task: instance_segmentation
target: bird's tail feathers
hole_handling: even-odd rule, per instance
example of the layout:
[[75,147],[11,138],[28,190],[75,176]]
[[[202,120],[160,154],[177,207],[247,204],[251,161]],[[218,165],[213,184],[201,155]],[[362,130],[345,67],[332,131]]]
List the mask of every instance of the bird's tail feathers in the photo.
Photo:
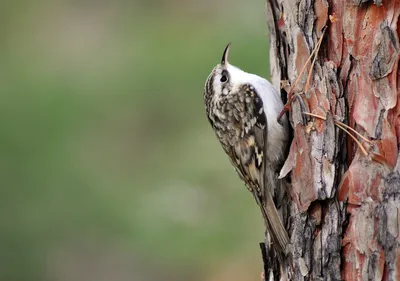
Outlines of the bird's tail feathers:
[[276,245],[273,247],[285,255],[287,254],[287,247],[290,241],[286,230],[284,227],[277,210],[274,203],[272,196],[270,192],[266,192],[265,197],[265,202],[261,203],[260,206],[265,222],[267,230],[271,237],[272,243]]

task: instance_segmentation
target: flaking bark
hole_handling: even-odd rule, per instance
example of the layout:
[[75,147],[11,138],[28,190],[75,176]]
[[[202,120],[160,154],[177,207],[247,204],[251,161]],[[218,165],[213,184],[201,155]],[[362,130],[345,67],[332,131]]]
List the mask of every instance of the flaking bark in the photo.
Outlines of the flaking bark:
[[[287,191],[290,201],[277,205],[283,214],[283,219],[290,234],[292,247],[288,258],[279,269],[271,256],[271,272],[266,276],[266,280],[323,280],[400,280],[400,168],[399,147],[400,139],[399,66],[400,0],[367,1],[363,0],[266,0],[266,16],[271,38],[270,50],[271,80],[277,89],[284,85],[293,85],[306,61],[322,35],[323,27],[327,28],[313,71],[308,91],[304,91],[310,66],[294,89],[295,98],[290,111],[290,118],[294,137],[290,147],[290,153],[280,174],[291,178],[291,184]],[[374,144],[366,147],[370,155],[365,156],[352,139],[335,126],[334,120],[339,120],[355,129]],[[305,116],[304,111],[323,116],[326,120]]]

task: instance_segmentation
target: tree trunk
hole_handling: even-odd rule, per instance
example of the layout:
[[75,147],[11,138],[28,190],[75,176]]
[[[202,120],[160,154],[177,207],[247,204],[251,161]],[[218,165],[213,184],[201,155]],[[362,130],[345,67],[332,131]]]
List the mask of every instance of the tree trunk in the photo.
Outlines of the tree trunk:
[[[293,131],[293,137],[288,158],[281,172],[291,178],[291,185],[288,191],[292,202],[287,206],[282,206],[285,221],[291,237],[291,249],[287,262],[280,265],[280,271],[271,262],[265,280],[302,280],[400,280],[400,160],[399,156],[400,120],[398,61],[399,57],[400,0],[267,0],[267,20],[271,35],[270,54],[272,84],[283,91],[294,84],[319,39],[324,36],[314,67],[309,86],[306,91],[307,76],[311,68],[310,63],[294,89],[294,99],[289,114]],[[350,131],[363,146],[367,155],[348,134],[335,125],[336,119],[348,125],[373,142],[369,143]],[[325,120],[302,114],[308,112],[327,118]],[[273,255],[267,252],[267,260],[274,261]],[[322,31],[327,26],[324,35]]]

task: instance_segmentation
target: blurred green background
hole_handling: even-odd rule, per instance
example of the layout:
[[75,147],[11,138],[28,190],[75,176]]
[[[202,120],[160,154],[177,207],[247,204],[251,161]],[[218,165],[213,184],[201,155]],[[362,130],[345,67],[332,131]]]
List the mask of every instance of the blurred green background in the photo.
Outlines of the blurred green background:
[[242,1],[220,0],[190,1],[56,0],[18,0],[0,4],[0,86],[2,99],[0,105],[0,163],[1,167],[0,222],[0,280],[98,281],[103,280],[177,280],[209,281],[226,280],[259,280],[262,267],[258,243],[263,237],[262,220],[253,199],[238,178],[219,145],[205,117],[203,103],[203,85],[208,74],[221,57],[225,45],[232,40],[230,61],[245,70],[266,76],[268,72],[268,40],[264,12],[264,1]]

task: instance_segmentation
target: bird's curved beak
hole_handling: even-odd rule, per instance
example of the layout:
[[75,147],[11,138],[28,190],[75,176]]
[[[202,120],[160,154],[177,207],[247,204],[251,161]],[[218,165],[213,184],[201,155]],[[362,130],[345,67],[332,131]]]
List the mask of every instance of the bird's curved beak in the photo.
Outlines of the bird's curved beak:
[[228,44],[225,49],[222,57],[221,64],[221,65],[225,65],[228,61],[228,57],[231,44],[232,43],[228,43]]

